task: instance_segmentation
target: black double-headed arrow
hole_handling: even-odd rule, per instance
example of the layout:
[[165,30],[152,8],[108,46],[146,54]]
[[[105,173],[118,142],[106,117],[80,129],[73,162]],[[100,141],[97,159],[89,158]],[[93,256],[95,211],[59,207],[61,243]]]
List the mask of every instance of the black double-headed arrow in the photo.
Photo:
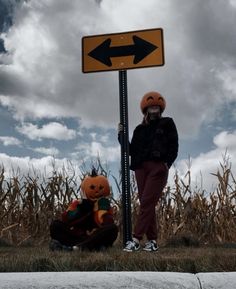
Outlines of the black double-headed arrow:
[[108,66],[112,66],[112,63],[110,58],[115,57],[130,56],[134,56],[133,64],[137,64],[148,55],[156,49],[158,48],[158,47],[147,41],[139,37],[134,35],[133,40],[134,44],[125,46],[118,46],[110,47],[111,42],[111,38],[108,38],[88,54],[91,57]]

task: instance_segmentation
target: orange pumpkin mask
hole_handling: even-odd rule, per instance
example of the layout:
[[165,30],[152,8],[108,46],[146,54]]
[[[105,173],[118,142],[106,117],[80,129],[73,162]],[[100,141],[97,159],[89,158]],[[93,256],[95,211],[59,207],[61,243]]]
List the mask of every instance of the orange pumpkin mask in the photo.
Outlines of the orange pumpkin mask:
[[95,169],[93,169],[91,175],[85,177],[81,184],[81,188],[83,192],[89,200],[95,201],[100,198],[102,197],[106,197],[110,195],[110,188],[108,180],[105,176],[101,175],[97,175],[97,173]]
[[143,96],[143,97],[140,104],[141,111],[142,111],[144,115],[148,107],[152,106],[156,106],[156,105],[160,106],[161,112],[161,113],[165,110],[166,104],[166,102],[164,98],[161,94],[157,92],[152,91],[147,93]]

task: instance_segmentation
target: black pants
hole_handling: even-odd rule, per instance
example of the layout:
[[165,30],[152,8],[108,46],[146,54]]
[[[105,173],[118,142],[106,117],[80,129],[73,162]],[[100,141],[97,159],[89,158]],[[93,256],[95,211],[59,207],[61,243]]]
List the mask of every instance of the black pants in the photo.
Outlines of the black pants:
[[78,246],[82,249],[94,250],[98,250],[104,247],[109,247],[113,244],[117,237],[118,233],[118,229],[115,224],[107,225],[99,228],[89,236],[81,234],[82,235],[77,235],[71,230],[66,226],[66,224],[59,220],[54,220],[50,226],[50,232],[51,238],[57,240],[62,244],[68,246],[74,246],[74,245]]

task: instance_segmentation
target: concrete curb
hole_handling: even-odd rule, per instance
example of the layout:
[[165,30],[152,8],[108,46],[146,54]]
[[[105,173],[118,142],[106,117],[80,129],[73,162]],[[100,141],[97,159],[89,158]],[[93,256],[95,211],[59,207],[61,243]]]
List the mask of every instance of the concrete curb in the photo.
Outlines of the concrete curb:
[[63,289],[68,288],[72,289],[85,288],[103,288],[107,289],[124,288],[147,289],[145,288],[166,289],[219,289],[223,288],[232,289],[236,288],[236,272],[202,273],[195,274],[170,272],[143,272],[139,271],[137,272],[44,272],[22,273],[0,273],[0,289],[27,289],[32,288],[49,289]]
[[227,288],[231,289],[236,288],[236,272],[220,272],[216,273],[200,273],[196,274],[196,277],[199,279],[201,286],[202,289],[216,289]]

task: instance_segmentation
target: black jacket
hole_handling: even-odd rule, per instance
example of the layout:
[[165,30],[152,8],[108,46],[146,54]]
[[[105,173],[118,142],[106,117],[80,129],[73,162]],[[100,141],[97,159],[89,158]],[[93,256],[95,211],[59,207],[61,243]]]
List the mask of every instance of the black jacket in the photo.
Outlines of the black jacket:
[[167,117],[163,117],[157,120],[152,121],[148,124],[141,124],[136,127],[134,131],[130,146],[131,164],[131,169],[134,170],[140,166],[142,162],[151,160],[158,161],[162,161],[167,163],[169,169],[177,157],[178,151],[178,135],[176,127],[174,122],[172,118]]

